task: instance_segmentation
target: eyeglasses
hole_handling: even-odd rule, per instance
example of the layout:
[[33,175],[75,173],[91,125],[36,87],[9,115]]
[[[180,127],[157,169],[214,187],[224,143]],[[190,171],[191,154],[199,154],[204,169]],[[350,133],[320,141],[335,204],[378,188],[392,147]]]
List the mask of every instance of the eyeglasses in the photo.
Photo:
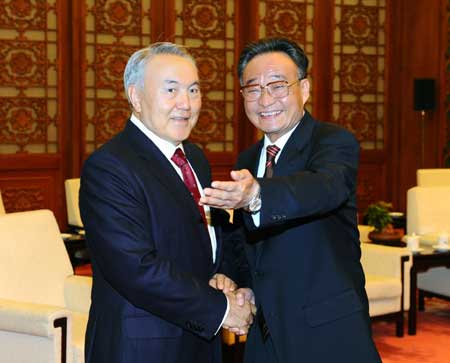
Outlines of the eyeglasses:
[[295,80],[290,83],[284,80],[282,81],[276,81],[267,83],[264,87],[258,84],[252,84],[242,87],[240,91],[242,95],[246,101],[254,101],[258,100],[261,96],[264,89],[272,98],[281,98],[286,97],[289,93],[289,88],[303,79],[304,78],[300,78]]

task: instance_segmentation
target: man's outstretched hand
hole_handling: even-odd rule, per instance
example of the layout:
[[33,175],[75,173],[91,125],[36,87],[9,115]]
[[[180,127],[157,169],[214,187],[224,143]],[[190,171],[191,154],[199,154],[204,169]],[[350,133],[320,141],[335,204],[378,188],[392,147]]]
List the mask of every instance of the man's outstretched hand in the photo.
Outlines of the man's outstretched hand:
[[232,171],[230,174],[232,181],[213,181],[210,188],[204,188],[204,192],[205,196],[201,197],[200,204],[223,209],[237,209],[248,206],[251,199],[259,193],[259,185],[257,181],[247,169],[243,169]]

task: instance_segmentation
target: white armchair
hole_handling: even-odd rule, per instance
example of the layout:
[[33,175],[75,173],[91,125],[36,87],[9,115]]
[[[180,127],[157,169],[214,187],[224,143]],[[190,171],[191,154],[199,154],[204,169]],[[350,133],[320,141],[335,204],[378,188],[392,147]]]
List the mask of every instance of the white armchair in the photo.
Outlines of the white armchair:
[[79,207],[79,200],[80,178],[74,178],[65,180],[65,191],[67,211],[68,223],[70,226],[76,229],[83,229],[84,227],[81,219]]
[[371,242],[368,234],[374,230],[374,227],[369,225],[358,225],[359,236],[360,242]]
[[[68,223],[70,228],[70,232],[76,235],[84,235],[84,228],[80,213],[79,206],[79,200],[80,178],[74,178],[65,180],[65,189],[66,203]],[[74,265],[85,264],[89,263],[90,259],[90,255],[87,247],[80,246],[76,251],[74,251],[72,256]],[[81,267],[76,266],[77,273],[80,274]]]
[[422,237],[420,242],[425,243],[434,244],[433,235],[437,238],[439,233],[445,230],[450,231],[450,186],[423,187],[417,186],[408,190],[407,195],[407,234],[415,233]]
[[440,168],[436,169],[417,169],[417,186],[423,186],[427,187],[434,186],[450,186],[450,168]]
[[75,276],[53,213],[47,209],[27,212],[11,213],[0,216],[0,361],[9,363],[22,362],[44,363],[53,362],[84,363],[84,339],[90,302],[91,278]]
[[1,190],[0,192],[0,215],[1,215],[5,214],[5,210],[3,201],[1,193]]
[[[447,186],[417,186],[408,190],[407,195],[407,228],[408,234],[417,233],[420,237],[420,243],[422,247],[436,244],[440,233],[444,231],[450,232],[450,184]],[[429,270],[427,272],[419,273],[417,279],[417,286],[419,290],[419,305],[422,309],[424,302],[423,295],[436,296],[446,298],[450,298],[450,270],[444,267],[437,267]]]
[[404,316],[403,312],[409,310],[410,284],[410,271],[412,263],[412,256],[410,251],[405,248],[386,246],[367,243],[361,243],[361,261],[366,279],[366,286],[365,286],[369,301],[369,313],[371,318],[375,320],[382,319],[391,319],[396,321],[396,333],[399,337],[403,336]]

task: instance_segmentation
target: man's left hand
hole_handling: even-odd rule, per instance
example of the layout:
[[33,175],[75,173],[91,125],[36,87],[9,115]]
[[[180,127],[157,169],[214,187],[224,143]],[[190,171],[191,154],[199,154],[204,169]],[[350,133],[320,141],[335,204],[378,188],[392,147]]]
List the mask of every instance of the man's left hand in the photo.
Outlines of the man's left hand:
[[237,209],[245,207],[249,204],[251,199],[259,193],[259,185],[257,181],[247,169],[241,169],[243,170],[231,171],[230,175],[233,181],[213,181],[210,188],[204,188],[204,192],[205,196],[200,199],[200,204],[223,209]]

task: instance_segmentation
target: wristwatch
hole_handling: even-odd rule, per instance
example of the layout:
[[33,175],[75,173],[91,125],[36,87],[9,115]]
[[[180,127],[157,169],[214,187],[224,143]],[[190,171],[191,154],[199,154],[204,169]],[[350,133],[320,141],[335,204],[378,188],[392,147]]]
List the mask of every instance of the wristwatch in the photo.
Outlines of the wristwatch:
[[258,191],[252,199],[251,199],[249,203],[244,209],[248,212],[252,214],[256,214],[256,213],[260,212],[261,206],[262,205],[261,198],[260,187],[258,187]]

